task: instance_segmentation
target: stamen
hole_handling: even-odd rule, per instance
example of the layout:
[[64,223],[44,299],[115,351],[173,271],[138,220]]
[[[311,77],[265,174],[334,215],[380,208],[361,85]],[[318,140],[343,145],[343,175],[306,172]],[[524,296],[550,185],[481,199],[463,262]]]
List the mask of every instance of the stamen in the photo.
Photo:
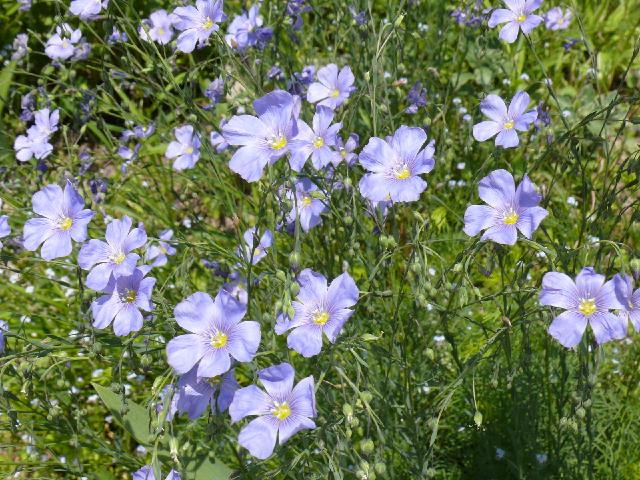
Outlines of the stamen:
[[69,230],[71,227],[73,223],[72,219],[68,217],[64,217],[59,223],[59,228],[62,230]]
[[594,299],[592,298],[582,299],[578,308],[581,313],[586,316],[591,316],[597,311],[597,307]]
[[224,333],[220,331],[218,331],[210,337],[210,345],[215,348],[219,348],[223,347],[227,344],[228,338],[228,336]]
[[272,414],[279,420],[284,420],[292,414],[291,409],[287,402],[274,402],[274,409],[272,409]]

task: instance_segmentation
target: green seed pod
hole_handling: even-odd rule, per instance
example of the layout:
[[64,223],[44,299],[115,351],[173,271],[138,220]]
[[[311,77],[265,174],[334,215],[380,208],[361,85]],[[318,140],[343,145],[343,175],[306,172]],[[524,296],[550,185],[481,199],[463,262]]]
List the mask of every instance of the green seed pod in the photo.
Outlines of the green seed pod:
[[299,292],[300,290],[300,287],[298,283],[294,282],[292,283],[291,283],[289,287],[289,291],[294,298]]
[[370,392],[366,391],[362,391],[361,393],[360,391],[360,397],[364,403],[370,403],[373,398],[373,396]]
[[276,273],[276,278],[281,281],[286,283],[287,277],[286,273],[282,270],[277,270]]
[[384,475],[386,472],[386,464],[381,462],[376,462],[374,465],[374,470],[377,474]]
[[345,417],[349,417],[353,416],[353,409],[351,405],[347,403],[346,403],[344,404],[343,405],[342,410]]
[[361,452],[365,455],[369,455],[370,454],[374,451],[375,447],[374,443],[371,439],[367,439],[360,442],[360,448]]
[[301,257],[300,259],[300,254],[297,252],[292,252],[289,256],[289,260],[290,266],[294,269],[298,269],[300,265]]
[[147,368],[151,365],[153,360],[152,356],[147,353],[141,355],[140,360],[141,365],[143,368]]
[[581,419],[584,419],[586,415],[586,410],[582,407],[580,407],[576,409],[576,416]]

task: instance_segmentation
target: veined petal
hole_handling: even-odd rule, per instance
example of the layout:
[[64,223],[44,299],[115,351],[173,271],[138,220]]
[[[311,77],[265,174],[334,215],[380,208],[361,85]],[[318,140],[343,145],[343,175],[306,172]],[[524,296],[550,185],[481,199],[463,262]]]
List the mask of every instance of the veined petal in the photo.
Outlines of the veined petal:
[[548,329],[549,334],[559,342],[559,343],[567,348],[571,348],[577,345],[581,340],[587,325],[587,320],[585,316],[575,311],[565,311],[553,320]]

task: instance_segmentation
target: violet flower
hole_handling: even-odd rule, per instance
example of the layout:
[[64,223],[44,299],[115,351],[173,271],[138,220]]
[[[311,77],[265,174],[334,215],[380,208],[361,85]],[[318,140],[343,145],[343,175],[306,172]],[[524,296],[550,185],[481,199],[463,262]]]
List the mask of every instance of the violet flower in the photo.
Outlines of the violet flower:
[[340,160],[339,154],[330,147],[336,147],[337,141],[337,134],[342,127],[342,123],[331,124],[334,117],[334,112],[330,108],[323,106],[318,106],[314,116],[311,129],[303,120],[298,120],[297,124],[298,130],[297,136],[292,140],[291,147],[292,154],[290,163],[294,171],[300,172],[310,155],[313,167],[318,170],[330,164],[337,164]]
[[525,112],[530,102],[530,96],[525,92],[519,91],[513,97],[508,108],[502,98],[496,95],[490,94],[481,102],[480,110],[491,120],[481,122],[473,126],[473,135],[476,140],[482,142],[496,135],[495,145],[505,148],[515,147],[519,145],[519,139],[516,131],[527,131],[532,123],[537,119],[537,109],[532,109]]
[[546,28],[553,31],[562,30],[568,28],[572,18],[572,12],[569,8],[564,11],[561,7],[554,7],[545,14],[544,17]]
[[82,32],[78,29],[73,30],[68,23],[64,23],[56,27],[56,33],[49,38],[45,46],[45,54],[50,58],[56,60],[60,59],[65,60],[70,58],[75,54],[76,45],[82,37]]
[[355,89],[354,85],[355,78],[349,66],[345,66],[339,72],[336,64],[330,64],[319,69],[317,75],[319,82],[312,83],[308,88],[307,99],[310,103],[314,103],[334,109],[343,104],[350,95]]
[[290,149],[290,143],[297,133],[296,119],[299,108],[294,97],[286,91],[276,90],[254,101],[254,108],[258,116],[244,115],[237,115],[231,118],[222,128],[222,133],[227,143],[231,145],[241,146],[230,159],[229,168],[251,183],[260,179],[267,164],[272,164],[287,153]]
[[244,232],[243,238],[245,243],[244,250],[241,246],[238,250],[237,254],[247,262],[251,261],[252,265],[255,265],[267,255],[267,249],[273,244],[273,233],[269,230],[265,231],[262,236],[258,236],[256,227],[253,227]]
[[240,388],[235,378],[235,372],[233,368],[221,376],[209,378],[198,378],[196,366],[188,372],[180,377],[174,399],[176,412],[181,413],[187,413],[189,420],[194,420],[202,416],[209,406],[212,414],[221,413],[227,410],[232,401],[235,392]]
[[499,37],[509,43],[512,43],[516,41],[519,31],[522,30],[523,34],[528,34],[543,21],[542,17],[532,13],[542,4],[542,0],[503,0],[508,9],[498,9],[494,10],[488,22],[488,27],[493,28],[500,24],[506,23],[499,33]]
[[260,341],[260,325],[254,321],[241,321],[246,312],[246,307],[225,291],[221,290],[213,301],[207,293],[199,292],[193,294],[176,306],[174,313],[176,320],[180,326],[191,333],[179,336],[169,341],[166,348],[169,365],[179,374],[185,374],[197,364],[197,377],[214,377],[228,371],[231,366],[231,357],[241,362],[250,362],[256,354]]
[[349,308],[356,304],[360,293],[355,283],[347,272],[335,278],[328,287],[327,280],[324,276],[309,269],[305,269],[299,274],[298,281],[300,288],[296,301],[292,303],[295,313],[294,318],[286,324],[276,328],[276,333],[280,334],[292,329],[287,338],[287,345],[304,357],[311,357],[321,352],[323,333],[331,343],[335,343],[337,337],[346,322],[354,312]]
[[165,45],[171,42],[173,35],[172,21],[168,13],[163,9],[159,9],[151,13],[148,20],[143,20],[142,25],[139,29],[139,34],[141,39],[147,41],[154,41],[160,44]]
[[104,289],[110,281],[112,275],[116,277],[132,275],[140,255],[131,252],[143,246],[147,240],[147,236],[143,227],[131,229],[132,221],[127,215],[120,220],[114,219],[107,225],[105,237],[106,242],[95,239],[90,240],[82,246],[78,256],[78,265],[85,270],[90,270],[85,283],[89,288],[99,291]]
[[222,0],[196,0],[196,6],[177,7],[171,15],[172,22],[175,28],[181,32],[177,39],[177,47],[179,51],[186,53],[192,52],[195,48],[197,43],[200,48],[204,46],[213,32],[218,30],[219,26],[218,23],[225,19]]
[[[0,216],[0,239],[9,235],[11,231],[8,221],[8,217],[7,215],[4,215]],[[0,240],[0,248],[4,247],[3,246],[2,242]]]
[[123,336],[142,329],[143,317],[141,310],[148,312],[153,311],[153,305],[151,301],[152,290],[157,279],[150,277],[144,277],[143,270],[135,269],[131,275],[124,275],[116,278],[112,277],[107,285],[102,291],[105,295],[98,297],[91,305],[93,320],[93,326],[98,329],[104,329],[113,322],[114,335]]
[[42,216],[28,219],[24,226],[24,238],[23,245],[26,250],[34,251],[42,244],[41,255],[43,259],[49,260],[70,255],[72,248],[72,241],[83,242],[87,235],[87,225],[94,215],[93,211],[84,208],[84,201],[69,180],[63,189],[57,185],[49,185],[34,194],[32,198],[33,212]]
[[633,291],[633,279],[630,275],[618,274],[613,277],[616,296],[622,308],[621,308],[619,313],[625,325],[630,320],[636,331],[640,331],[640,288]]
[[586,267],[577,275],[575,282],[564,273],[554,272],[548,272],[543,276],[540,298],[540,304],[561,308],[565,310],[553,320],[548,330],[549,334],[565,347],[570,348],[576,346],[580,341],[588,324],[592,328],[597,343],[601,344],[613,339],[623,338],[626,334],[626,322],[609,310],[623,308],[616,296],[613,280],[606,282],[604,276],[596,273],[592,267]]
[[390,200],[396,202],[408,202],[417,200],[428,184],[419,175],[431,171],[435,165],[434,155],[435,151],[435,145],[433,140],[423,148],[424,144],[427,140],[427,134],[422,128],[402,126],[391,137],[385,140],[377,137],[372,137],[360,153],[359,160],[360,164],[369,171],[360,181],[359,185],[360,193],[366,198],[374,202]]
[[497,243],[507,245],[514,245],[517,240],[517,232],[520,231],[527,239],[531,239],[533,233],[548,214],[547,210],[539,206],[542,197],[536,192],[535,187],[526,174],[516,189],[514,179],[511,173],[503,169],[499,169],[492,172],[479,182],[479,197],[489,205],[472,205],[467,208],[464,217],[464,232],[471,237],[485,230],[481,240],[492,240]]
[[164,155],[170,159],[175,158],[173,165],[174,170],[180,171],[194,167],[200,157],[200,148],[201,144],[199,135],[195,133],[192,125],[185,125],[174,129],[174,134],[177,140],[170,142]]
[[259,416],[241,429],[238,440],[239,444],[248,449],[251,454],[260,459],[266,459],[272,454],[277,440],[280,445],[284,444],[291,436],[303,429],[313,429],[316,425],[312,419],[316,416],[314,381],[312,376],[306,377],[293,387],[295,373],[293,367],[287,362],[261,370],[257,375],[266,392],[254,385],[238,389],[228,410],[234,423],[248,416]]
[[288,222],[291,224],[295,223],[296,218],[298,215],[301,228],[305,233],[322,222],[321,215],[327,208],[326,204],[320,199],[314,196],[313,192],[319,192],[318,187],[309,179],[305,177],[296,179],[294,192],[287,192],[287,196],[291,201],[293,206],[287,217]]

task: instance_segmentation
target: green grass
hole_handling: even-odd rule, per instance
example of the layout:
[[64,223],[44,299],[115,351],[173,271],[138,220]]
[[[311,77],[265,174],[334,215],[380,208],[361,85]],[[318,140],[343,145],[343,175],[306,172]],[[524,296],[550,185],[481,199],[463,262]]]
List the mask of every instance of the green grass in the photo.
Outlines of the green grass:
[[[297,43],[291,39],[282,1],[266,0],[260,12],[276,34],[266,50],[241,56],[229,50],[219,36],[190,56],[137,38],[138,21],[157,8],[171,9],[177,5],[111,0],[106,19],[79,25],[93,47],[90,59],[53,68],[42,48],[69,2],[36,2],[30,12],[17,12],[17,2],[2,1],[0,44],[10,44],[17,33],[29,32],[30,53],[21,63],[6,63],[0,75],[0,197],[16,237],[30,213],[31,195],[45,185],[76,177],[86,200],[92,199],[89,181],[101,177],[109,186],[88,231],[91,239],[104,236],[104,218],[126,215],[143,222],[151,238],[165,228],[174,228],[178,254],[154,273],[158,280],[154,291],[155,315],[139,332],[123,338],[91,327],[90,304],[97,294],[85,288],[74,255],[47,263],[8,240],[0,252],[0,317],[10,324],[6,351],[0,358],[0,474],[23,471],[21,478],[125,478],[146,463],[182,470],[184,480],[196,477],[197,459],[220,462],[214,478],[273,479],[634,479],[640,475],[638,345],[634,336],[596,348],[589,334],[576,350],[565,350],[545,332],[555,312],[537,303],[542,275],[551,269],[573,275],[590,264],[602,273],[630,272],[640,254],[639,159],[640,11],[633,1],[587,0],[570,2],[575,17],[568,31],[550,32],[542,25],[510,46],[485,26],[460,28],[450,16],[454,1],[353,2],[370,20],[365,26],[356,26],[343,1],[312,1]],[[296,368],[296,378],[315,376],[318,429],[298,433],[265,462],[255,461],[236,442],[239,429],[226,414],[169,423],[155,411],[163,387],[176,379],[166,363],[165,342],[182,332],[173,318],[174,306],[195,291],[217,292],[223,282],[200,262],[205,258],[231,268],[236,263],[235,250],[245,229],[254,225],[275,230],[289,210],[279,192],[293,181],[287,162],[279,161],[258,184],[247,184],[227,168],[230,152],[217,154],[206,141],[209,131],[260,96],[287,83],[268,80],[265,72],[276,63],[289,75],[310,63],[318,67],[332,62],[353,67],[358,90],[338,113],[344,133],[358,132],[362,147],[370,137],[391,135],[399,125],[427,126],[436,143],[436,164],[420,202],[393,205],[386,219],[370,217],[356,186],[364,171],[341,165],[335,176],[347,186],[340,190],[311,170],[330,207],[320,226],[308,232],[279,233],[266,259],[244,272],[251,284],[248,317],[262,324],[262,342],[256,359],[235,369],[242,387],[254,383],[257,370],[287,360]],[[331,279],[347,268],[362,292],[356,311],[335,345],[325,344],[320,355],[307,360],[286,348],[286,338],[273,334],[276,313],[291,301],[295,266],[319,271]],[[478,203],[477,181],[497,167],[511,171],[518,180],[527,172],[544,195],[543,205],[550,213],[532,240],[503,247],[464,235],[462,217],[468,204]],[[479,102],[489,92],[509,98],[520,88],[548,106],[552,126],[521,135],[521,147],[507,151],[472,139],[471,126],[480,121]],[[19,120],[21,95],[41,87],[39,109],[49,104],[61,110],[61,124],[45,173],[15,160],[12,143],[27,127]],[[193,122],[203,135],[202,157],[194,169],[176,173],[163,155],[174,127]],[[117,155],[118,136],[128,123],[158,126],[124,173]],[[202,89],[220,74],[227,80],[226,99],[213,110],[204,111]],[[428,89],[428,105],[413,116],[404,113],[406,93],[416,80]],[[109,46],[104,39],[115,25],[129,34],[129,42]],[[94,383],[116,392],[109,402],[94,398]],[[83,119],[80,103],[88,91],[93,97],[88,117]],[[230,15],[240,12],[240,2],[227,1],[224,10]],[[562,48],[567,36],[580,40],[572,49]],[[474,122],[464,121],[458,107],[466,107]],[[313,109],[306,103],[301,116],[309,121]],[[117,421],[134,411],[135,422]],[[134,452],[140,443],[147,447],[144,456]]]

